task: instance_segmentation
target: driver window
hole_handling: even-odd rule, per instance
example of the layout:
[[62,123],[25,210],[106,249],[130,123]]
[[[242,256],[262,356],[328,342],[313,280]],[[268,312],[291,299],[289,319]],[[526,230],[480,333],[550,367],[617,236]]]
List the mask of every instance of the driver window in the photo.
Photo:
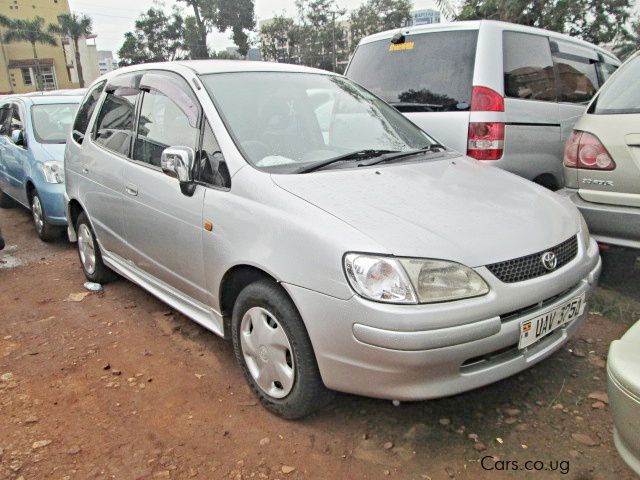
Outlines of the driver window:
[[191,124],[186,112],[170,98],[157,90],[144,91],[142,101],[133,155],[133,159],[159,167],[162,151],[168,147],[177,146],[191,147],[195,150],[198,143],[199,133],[198,126]]

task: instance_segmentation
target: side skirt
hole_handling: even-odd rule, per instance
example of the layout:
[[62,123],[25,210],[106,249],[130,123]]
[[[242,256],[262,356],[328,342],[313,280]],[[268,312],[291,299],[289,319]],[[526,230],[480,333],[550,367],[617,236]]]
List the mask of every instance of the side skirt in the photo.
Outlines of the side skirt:
[[132,282],[140,286],[156,297],[207,329],[224,338],[224,326],[222,315],[206,305],[188,296],[136,267],[133,263],[126,260],[101,248],[104,263],[118,273]]

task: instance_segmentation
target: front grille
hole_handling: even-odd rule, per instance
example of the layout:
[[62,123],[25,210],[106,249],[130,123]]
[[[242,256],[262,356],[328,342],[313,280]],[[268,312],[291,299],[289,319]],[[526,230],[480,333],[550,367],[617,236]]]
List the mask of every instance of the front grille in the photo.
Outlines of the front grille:
[[[560,268],[571,261],[576,256],[578,247],[577,236],[575,236],[551,248],[529,255],[485,266],[486,268],[501,281],[507,283],[514,283],[538,277],[552,272]],[[557,258],[557,264],[554,270],[547,270],[544,266],[541,260],[541,256],[545,253],[550,251],[554,252]]]

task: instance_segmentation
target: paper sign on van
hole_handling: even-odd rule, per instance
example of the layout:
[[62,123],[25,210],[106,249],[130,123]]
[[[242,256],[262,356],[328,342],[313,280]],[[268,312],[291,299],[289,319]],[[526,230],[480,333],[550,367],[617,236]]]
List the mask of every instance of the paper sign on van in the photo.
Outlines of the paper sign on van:
[[407,43],[395,44],[390,44],[389,47],[389,51],[395,51],[412,50],[414,47],[414,42],[405,42]]

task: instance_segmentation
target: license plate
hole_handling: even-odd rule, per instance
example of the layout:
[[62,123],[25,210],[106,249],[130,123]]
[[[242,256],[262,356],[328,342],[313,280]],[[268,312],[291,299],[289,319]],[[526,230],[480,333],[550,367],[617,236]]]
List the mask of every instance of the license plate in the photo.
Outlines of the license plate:
[[555,330],[568,323],[583,314],[586,305],[585,294],[581,295],[547,312],[528,320],[522,321],[520,327],[520,336],[518,348],[521,349],[528,347]]

